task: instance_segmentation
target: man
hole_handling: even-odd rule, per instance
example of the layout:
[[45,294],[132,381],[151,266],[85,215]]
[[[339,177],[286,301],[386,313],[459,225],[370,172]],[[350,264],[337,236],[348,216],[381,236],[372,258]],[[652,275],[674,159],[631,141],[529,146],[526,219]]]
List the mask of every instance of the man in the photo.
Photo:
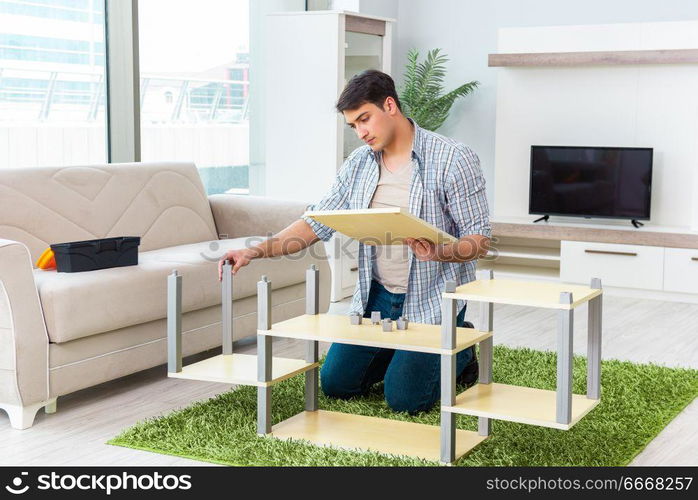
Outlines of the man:
[[[441,324],[441,295],[448,279],[463,284],[475,279],[475,260],[487,253],[491,231],[489,222],[484,180],[476,154],[462,144],[421,128],[401,112],[400,103],[391,76],[375,70],[368,70],[352,78],[343,91],[336,105],[347,123],[366,144],[353,152],[342,166],[332,187],[320,202],[309,208],[315,210],[351,209],[399,206],[459,239],[455,244],[435,244],[425,240],[407,239],[407,246],[389,246],[359,245],[359,279],[349,312],[369,317],[372,311],[380,311],[383,318],[397,319],[401,315],[416,323]],[[321,388],[330,397],[348,398],[363,395],[376,383],[383,381],[385,398],[391,408],[412,414],[430,409],[439,398],[440,382],[439,355],[333,343],[321,371]],[[297,252],[319,240],[328,241],[335,231],[309,218],[301,218],[268,240],[248,249],[228,251],[219,264],[219,278],[224,260],[233,260],[233,273],[253,259]],[[474,357],[474,349],[470,347],[457,355],[456,368],[460,382],[473,383],[477,377],[477,362]],[[458,300],[457,326],[465,326],[465,301]]]

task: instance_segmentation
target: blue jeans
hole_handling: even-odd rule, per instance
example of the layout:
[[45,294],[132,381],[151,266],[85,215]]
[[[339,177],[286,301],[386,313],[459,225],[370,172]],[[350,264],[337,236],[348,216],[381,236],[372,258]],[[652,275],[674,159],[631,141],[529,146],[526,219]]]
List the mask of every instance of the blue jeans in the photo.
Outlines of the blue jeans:
[[[332,344],[329,350],[321,370],[321,388],[327,396],[345,399],[366,394],[373,384],[384,381],[384,394],[386,402],[394,411],[404,411],[412,414],[429,410],[440,397],[440,355],[355,345]],[[383,318],[397,319],[402,313],[405,294],[393,294],[374,279],[371,285],[364,317],[369,319],[371,311],[380,311]],[[456,373],[460,374],[473,359],[473,348],[467,348],[456,355]],[[457,326],[465,326],[465,316],[466,306],[457,314]]]

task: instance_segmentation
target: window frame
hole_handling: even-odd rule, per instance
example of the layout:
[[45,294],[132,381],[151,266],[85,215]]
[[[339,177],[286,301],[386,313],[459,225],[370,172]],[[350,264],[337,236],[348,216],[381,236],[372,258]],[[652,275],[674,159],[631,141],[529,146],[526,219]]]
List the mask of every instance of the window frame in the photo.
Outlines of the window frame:
[[140,162],[141,154],[140,119],[140,87],[138,23],[138,0],[105,0],[105,22],[106,84],[107,140],[107,163]]

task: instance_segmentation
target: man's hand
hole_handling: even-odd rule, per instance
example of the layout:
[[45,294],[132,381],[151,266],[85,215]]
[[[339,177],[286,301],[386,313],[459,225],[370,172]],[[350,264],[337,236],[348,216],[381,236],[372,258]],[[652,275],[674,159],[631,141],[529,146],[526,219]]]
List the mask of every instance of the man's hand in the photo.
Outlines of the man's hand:
[[233,276],[242,267],[248,265],[251,260],[258,258],[272,258],[277,256],[286,255],[298,252],[320,240],[309,224],[304,219],[299,219],[291,224],[275,235],[265,240],[253,247],[228,251],[220,260],[218,264],[218,269],[219,281],[222,281],[222,268],[225,260],[231,260],[233,264],[232,271]]
[[232,270],[232,274],[235,275],[238,269],[249,264],[250,261],[256,257],[257,251],[250,248],[246,248],[242,249],[230,250],[218,261],[218,278],[220,282],[222,280],[223,266],[226,260],[231,260],[233,264]]
[[459,242],[443,244],[435,244],[426,239],[420,238],[406,238],[405,242],[412,250],[418,260],[423,261],[458,262],[465,262],[484,257],[488,253],[490,241],[488,237],[480,235],[469,235],[457,240]]
[[416,239],[412,238],[406,238],[405,242],[412,250],[418,260],[423,261],[439,260],[438,252],[440,245],[437,245],[426,239],[420,238]]

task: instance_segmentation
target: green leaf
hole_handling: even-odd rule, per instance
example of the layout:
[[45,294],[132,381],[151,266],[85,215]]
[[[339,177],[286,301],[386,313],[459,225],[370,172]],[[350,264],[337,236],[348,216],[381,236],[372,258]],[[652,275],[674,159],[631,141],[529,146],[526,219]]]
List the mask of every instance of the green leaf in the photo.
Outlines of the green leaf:
[[411,49],[407,54],[408,62],[404,75],[405,84],[400,94],[402,94],[400,98],[404,113],[409,115],[411,113],[410,108],[411,104],[414,102],[414,98],[416,91],[416,83],[417,67],[418,53],[415,49]]
[[458,99],[472,93],[480,83],[473,81],[462,85],[451,91],[444,93],[444,80],[446,73],[447,56],[441,53],[440,49],[436,48],[428,52],[425,59],[419,63],[419,52],[415,49],[409,49],[407,56],[408,63],[405,68],[404,77],[404,83],[400,91],[399,95],[404,114],[410,117],[420,126],[429,130],[436,130],[444,123],[448,116],[453,103]]

